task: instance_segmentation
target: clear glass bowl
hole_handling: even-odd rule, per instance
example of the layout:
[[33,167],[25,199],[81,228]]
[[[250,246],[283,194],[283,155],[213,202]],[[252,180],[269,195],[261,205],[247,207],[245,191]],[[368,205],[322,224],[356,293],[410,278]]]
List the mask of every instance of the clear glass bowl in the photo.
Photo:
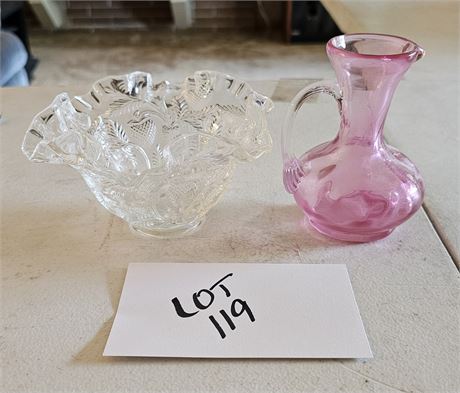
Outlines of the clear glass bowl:
[[154,84],[150,73],[136,72],[125,75],[108,77],[96,82],[88,94],[70,99],[67,93],[58,94],[50,106],[35,116],[26,134],[21,148],[30,161],[69,165],[78,170],[99,202],[112,213],[125,220],[137,231],[157,237],[179,236],[195,230],[203,220],[205,215],[218,201],[229,181],[236,162],[253,160],[272,149],[272,141],[267,126],[266,114],[273,106],[271,100],[257,93],[246,83],[231,76],[211,71],[198,71],[180,84],[173,84],[166,81]]

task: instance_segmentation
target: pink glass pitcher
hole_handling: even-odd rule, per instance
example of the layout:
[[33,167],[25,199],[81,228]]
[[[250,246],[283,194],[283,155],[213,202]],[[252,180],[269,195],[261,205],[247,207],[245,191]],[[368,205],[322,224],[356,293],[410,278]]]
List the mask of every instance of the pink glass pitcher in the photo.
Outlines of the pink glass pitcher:
[[[410,66],[424,55],[423,49],[413,42],[401,37],[375,34],[351,34],[334,37],[327,43],[326,50],[339,82],[323,82],[305,87],[293,100],[284,124],[282,148],[284,165],[283,179],[286,190],[294,195],[296,202],[304,211],[312,226],[320,232],[335,239],[357,242],[365,242],[383,238],[414,214],[421,205],[424,193],[423,181],[415,165],[404,155],[396,149],[386,144],[383,137],[383,127],[393,94],[399,82]],[[295,115],[308,98],[319,93],[330,94],[336,99],[341,117],[339,133],[332,141],[319,145],[297,158],[293,155],[291,147],[293,141],[291,131]]]

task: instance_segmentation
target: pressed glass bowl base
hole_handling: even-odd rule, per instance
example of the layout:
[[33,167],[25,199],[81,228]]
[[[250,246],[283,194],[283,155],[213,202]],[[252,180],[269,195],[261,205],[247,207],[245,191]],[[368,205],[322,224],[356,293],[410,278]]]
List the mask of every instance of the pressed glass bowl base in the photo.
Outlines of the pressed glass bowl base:
[[167,228],[156,228],[154,224],[150,227],[147,225],[142,226],[138,226],[134,224],[130,226],[133,232],[140,234],[144,236],[158,238],[177,238],[192,234],[193,233],[200,228],[200,226],[204,223],[205,219],[203,216],[202,218],[195,220],[190,223],[183,225],[172,226]]

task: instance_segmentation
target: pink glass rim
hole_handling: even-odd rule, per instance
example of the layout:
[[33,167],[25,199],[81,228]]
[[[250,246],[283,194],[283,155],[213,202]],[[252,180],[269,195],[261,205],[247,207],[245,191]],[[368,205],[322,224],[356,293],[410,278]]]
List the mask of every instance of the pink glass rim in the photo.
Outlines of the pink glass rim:
[[[326,48],[328,53],[334,52],[344,54],[344,55],[362,58],[377,59],[390,59],[407,58],[411,58],[415,57],[417,60],[423,56],[425,52],[418,44],[406,38],[399,36],[386,34],[372,33],[351,33],[349,34],[345,34],[333,37],[327,43]],[[406,52],[397,53],[381,54],[364,54],[360,53],[352,52],[346,49],[338,47],[334,45],[334,41],[339,37],[350,38],[356,36],[361,36],[365,38],[374,38],[383,39],[388,38],[389,40],[396,39],[400,40],[407,43],[411,44],[415,47],[411,50]]]

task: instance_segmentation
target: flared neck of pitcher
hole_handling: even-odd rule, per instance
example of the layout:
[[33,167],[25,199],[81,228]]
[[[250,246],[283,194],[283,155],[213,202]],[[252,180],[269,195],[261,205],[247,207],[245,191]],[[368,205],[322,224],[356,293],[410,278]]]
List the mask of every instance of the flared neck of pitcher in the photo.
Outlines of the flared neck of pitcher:
[[395,89],[405,73],[413,63],[423,56],[423,50],[417,44],[399,37],[368,34],[357,34],[336,37],[330,40],[327,45],[327,54],[335,71],[342,94],[342,123],[339,138],[345,143],[358,143],[371,146],[380,144],[383,127]]

